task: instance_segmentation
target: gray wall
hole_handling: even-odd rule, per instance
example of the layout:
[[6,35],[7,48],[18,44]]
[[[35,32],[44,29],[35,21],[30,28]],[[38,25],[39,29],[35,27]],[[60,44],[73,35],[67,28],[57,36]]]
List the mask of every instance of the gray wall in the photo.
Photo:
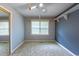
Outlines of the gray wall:
[[60,22],[57,22],[56,25],[56,40],[61,44],[67,48],[72,52],[77,55],[79,55],[79,10],[74,11],[73,13],[69,14],[69,16],[68,20],[66,20],[62,17],[61,19],[60,17]]
[[24,22],[22,16],[20,15],[15,11],[14,10],[12,17],[12,41],[11,39],[12,43],[12,51],[20,44],[24,41]]
[[10,30],[11,28],[10,33],[10,44],[11,48],[9,49],[11,49],[11,53],[14,52],[14,51],[18,45],[22,43],[24,40],[24,22],[22,16],[14,9],[8,5],[4,4],[0,4],[0,5],[5,7],[11,14],[12,16],[11,15],[12,18],[10,20],[11,25],[10,26]]
[[[45,20],[49,20],[49,35],[32,35],[31,32],[31,20],[34,20],[32,19],[25,19],[25,40],[54,40],[55,28],[55,24],[53,20],[51,19],[47,19]],[[42,19],[40,20],[44,20],[46,19]],[[39,20],[38,18],[37,20]]]
[[0,36],[0,42],[8,42],[9,40],[9,36],[7,35],[3,36]]

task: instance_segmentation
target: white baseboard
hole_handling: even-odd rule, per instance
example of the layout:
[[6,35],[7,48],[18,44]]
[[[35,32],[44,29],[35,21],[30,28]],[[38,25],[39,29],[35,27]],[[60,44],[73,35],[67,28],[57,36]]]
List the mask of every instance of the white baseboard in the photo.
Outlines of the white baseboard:
[[12,54],[25,42],[23,40],[16,48],[11,51],[11,55]]
[[2,44],[2,42],[6,42],[6,43],[10,41],[0,41]]
[[67,51],[73,56],[77,56],[73,53],[68,49],[59,43],[57,41],[56,43]]
[[23,41],[27,43],[32,42],[55,42],[55,40],[25,40]]

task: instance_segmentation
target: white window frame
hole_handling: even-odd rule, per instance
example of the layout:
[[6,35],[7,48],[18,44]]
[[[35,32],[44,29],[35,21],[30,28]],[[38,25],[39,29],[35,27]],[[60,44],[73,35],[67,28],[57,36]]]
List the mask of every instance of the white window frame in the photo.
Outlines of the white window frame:
[[[31,34],[34,35],[49,35],[49,20],[43,19],[45,20],[40,20],[36,19],[38,20],[31,20]],[[48,33],[46,34],[41,34],[39,31],[39,34],[33,34],[32,31],[32,23],[33,21],[37,21],[40,22],[40,23],[45,21],[48,22],[48,30],[47,28]],[[41,30],[40,31],[41,26],[40,25],[39,30],[40,32]]]

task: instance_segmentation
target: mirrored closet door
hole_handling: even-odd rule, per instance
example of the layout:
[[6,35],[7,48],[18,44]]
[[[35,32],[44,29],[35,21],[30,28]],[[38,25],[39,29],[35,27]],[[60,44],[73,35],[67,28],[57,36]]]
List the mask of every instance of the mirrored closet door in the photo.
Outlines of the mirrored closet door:
[[6,10],[0,7],[0,56],[8,56],[10,52],[9,49],[10,51],[10,28],[9,23],[10,19],[10,15],[9,12],[8,14]]

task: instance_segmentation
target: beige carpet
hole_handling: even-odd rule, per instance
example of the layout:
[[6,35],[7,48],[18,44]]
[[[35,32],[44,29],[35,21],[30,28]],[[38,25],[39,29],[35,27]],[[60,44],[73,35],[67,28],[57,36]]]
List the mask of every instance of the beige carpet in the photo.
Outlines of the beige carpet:
[[9,43],[5,42],[6,43],[0,42],[0,56],[8,56],[9,54]]
[[19,48],[14,52],[13,56],[71,56],[71,54],[69,53],[61,47],[55,43],[37,43],[33,42],[35,43],[25,43]]

